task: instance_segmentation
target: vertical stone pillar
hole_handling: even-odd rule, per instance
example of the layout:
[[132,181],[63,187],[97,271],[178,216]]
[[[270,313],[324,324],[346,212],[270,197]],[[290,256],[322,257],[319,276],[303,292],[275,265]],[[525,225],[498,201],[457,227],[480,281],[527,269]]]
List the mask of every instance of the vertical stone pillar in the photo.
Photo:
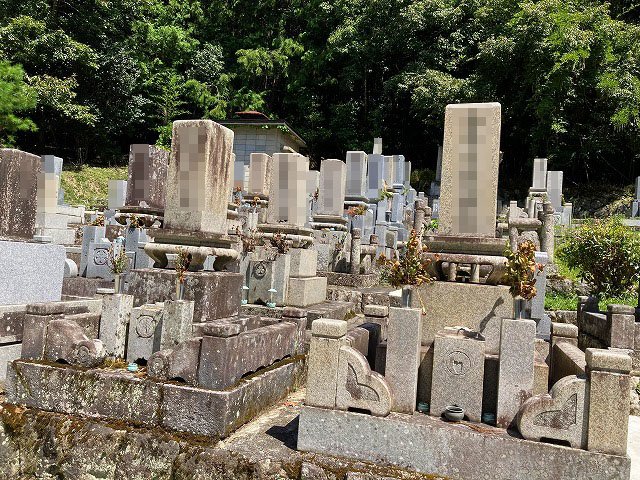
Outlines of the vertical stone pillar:
[[591,451],[624,456],[627,450],[628,420],[630,410],[629,391],[629,374],[631,367],[631,357],[626,353],[610,350],[587,348],[585,356],[589,385],[589,412],[587,450]]
[[232,182],[233,158],[232,152],[233,142],[233,131],[211,120],[180,120],[173,123],[171,156],[168,168],[166,188],[166,205],[164,219],[164,227],[168,229],[185,230],[227,235],[227,212]]
[[584,323],[584,312],[599,312],[598,304],[598,300],[594,297],[590,296],[578,296],[577,311],[577,324],[579,329]]
[[510,248],[512,252],[513,252],[517,251],[518,247],[517,243],[518,235],[518,228],[515,226],[509,226],[509,238]]
[[62,319],[65,311],[64,304],[57,302],[40,303],[28,304],[26,308],[26,315],[23,324],[23,333],[22,340],[21,359],[32,360],[43,360],[45,353],[45,348],[47,328],[49,323],[53,320]]
[[307,385],[305,405],[328,408],[336,408],[336,399],[339,355],[342,339],[347,333],[347,321],[320,318],[312,322],[312,333],[308,361]]
[[399,308],[391,307],[389,313],[385,377],[392,390],[394,398],[392,410],[398,412],[412,414],[416,408],[416,404],[418,381],[418,372],[420,361],[420,350],[422,334],[422,317],[420,309]]
[[619,304],[611,304],[607,306],[607,319],[610,326],[608,346],[616,348],[630,349],[634,348],[635,307]]
[[419,234],[420,231],[425,224],[426,210],[426,201],[419,199],[415,201],[415,209],[414,222],[413,229]]
[[86,276],[87,270],[89,250],[91,243],[99,243],[106,235],[106,227],[102,226],[90,226],[83,226],[83,230],[80,265],[79,274],[81,276]]
[[103,295],[102,306],[102,310],[99,328],[99,333],[98,337],[102,342],[107,355],[120,358],[125,358],[127,341],[127,330],[130,320],[134,299],[133,295],[117,294]]
[[425,213],[424,224],[427,228],[429,226],[432,220],[432,208],[427,205],[425,199]]
[[353,228],[351,234],[351,241],[350,264],[350,274],[359,274],[360,272],[361,241],[361,230],[358,228]]
[[169,348],[173,348],[180,343],[192,337],[192,330],[194,306],[194,301],[178,300],[170,300],[164,302],[160,340],[160,350]]
[[282,314],[282,321],[294,322],[298,326],[298,330],[295,343],[295,354],[304,354],[305,338],[307,322],[307,313],[306,309],[294,307],[284,307]]
[[126,205],[131,206],[163,210],[165,206],[165,195],[169,152],[162,148],[146,144],[134,144],[130,146],[128,172],[128,179],[126,183]]
[[541,244],[542,251],[546,252],[548,256],[548,263],[554,263],[554,237],[555,231],[554,212],[554,208],[551,202],[546,201],[543,205],[543,216],[542,223],[543,221]]
[[496,417],[497,425],[502,428],[508,428],[513,426],[518,412],[524,401],[533,395],[534,381],[534,364],[536,325],[533,320],[507,319],[502,320],[501,329],[499,367],[497,413]]

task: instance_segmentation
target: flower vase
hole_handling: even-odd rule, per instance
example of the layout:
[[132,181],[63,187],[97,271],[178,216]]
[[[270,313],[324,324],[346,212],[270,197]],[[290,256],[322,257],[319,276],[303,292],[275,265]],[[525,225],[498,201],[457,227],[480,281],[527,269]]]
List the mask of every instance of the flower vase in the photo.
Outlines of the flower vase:
[[116,294],[120,294],[124,293],[124,275],[122,274],[115,274],[114,277],[114,291]]
[[404,286],[402,289],[402,297],[401,295],[402,303],[402,307],[405,308],[409,308],[411,305],[412,294],[413,290],[411,286]]
[[180,281],[180,279],[176,277],[176,301],[178,301],[183,300],[184,292],[184,282]]
[[515,319],[531,319],[531,301],[527,300],[520,296],[516,296],[513,298],[514,316]]

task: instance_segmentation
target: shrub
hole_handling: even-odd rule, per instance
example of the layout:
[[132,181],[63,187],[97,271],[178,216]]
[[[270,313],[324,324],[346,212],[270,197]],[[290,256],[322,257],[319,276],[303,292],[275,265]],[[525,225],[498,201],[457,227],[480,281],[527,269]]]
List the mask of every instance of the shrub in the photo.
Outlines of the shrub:
[[529,241],[519,243],[517,251],[513,252],[508,248],[505,252],[507,260],[507,270],[504,276],[503,281],[510,286],[510,292],[513,297],[520,296],[527,300],[531,300],[535,297],[537,290],[535,286],[537,274],[543,270],[543,265],[535,263],[535,246],[533,242]]
[[620,217],[611,217],[604,220],[589,220],[578,227],[567,232],[563,239],[563,243],[558,250],[558,257],[564,261],[569,268],[577,269],[579,277],[592,286],[594,295],[620,295],[635,287],[640,277],[640,241],[635,234],[624,227]]
[[430,260],[425,260],[422,254],[428,251],[427,247],[423,245],[420,240],[420,236],[412,229],[404,252],[397,258],[388,259],[382,253],[377,261],[382,267],[381,272],[381,279],[396,288],[402,287],[406,285],[419,285],[432,282],[433,280],[429,273]]

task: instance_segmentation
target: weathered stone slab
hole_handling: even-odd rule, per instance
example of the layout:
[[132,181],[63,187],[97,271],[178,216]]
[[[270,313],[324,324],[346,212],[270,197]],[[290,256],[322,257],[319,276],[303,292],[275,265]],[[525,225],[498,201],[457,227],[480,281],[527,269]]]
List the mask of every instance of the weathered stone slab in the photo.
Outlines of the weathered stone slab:
[[[482,333],[486,340],[487,353],[498,353],[499,349],[501,324],[502,318],[513,318],[513,302],[507,286],[493,286],[465,283],[437,281],[420,287],[412,293],[411,308],[428,307],[423,317],[422,344],[427,345],[433,342],[436,332],[448,326],[463,326],[475,331]],[[474,305],[471,310],[468,305]]]
[[288,290],[286,298],[286,304],[290,306],[301,307],[305,307],[321,303],[326,300],[327,280],[325,277],[310,277],[308,278],[289,278],[288,283]]
[[176,301],[169,300],[164,302],[162,317],[162,323],[160,335],[160,350],[175,347],[180,343],[192,337],[192,332],[194,305],[193,301],[180,300]]
[[105,295],[102,302],[102,311],[98,337],[103,343],[106,353],[115,357],[124,358],[127,344],[127,332],[133,307],[134,297],[130,295],[117,294]]
[[217,390],[221,390],[231,387],[246,374],[271,365],[287,356],[294,355],[295,351],[298,329],[296,324],[289,322],[282,322],[247,331],[234,336],[225,337],[203,336],[200,354],[200,362],[198,384],[203,387]]
[[337,320],[323,318],[314,321],[311,325],[312,335],[309,350],[307,383],[305,404],[309,405],[335,408],[338,377],[339,356],[341,344],[341,338],[347,334],[347,321]]
[[496,424],[502,428],[509,428],[515,426],[514,422],[520,408],[525,401],[533,395],[534,383],[534,366],[536,323],[532,320],[517,320],[506,318],[502,320],[499,368]]
[[501,120],[501,107],[499,103],[476,103],[466,104],[446,105],[445,120],[438,233],[442,235],[468,235],[494,237],[496,225],[496,212]]
[[233,141],[233,131],[211,120],[181,120],[173,122],[172,147],[167,176],[166,205],[164,219],[164,228],[222,234],[227,235],[227,210],[232,182],[233,159],[232,155]]
[[346,181],[346,185],[345,196],[359,198],[365,197],[366,192],[367,156],[365,152],[361,151],[348,151],[346,155],[346,164],[347,168]]
[[88,225],[83,227],[81,254],[79,276],[86,276],[87,267],[89,256],[89,249],[92,243],[96,243],[106,237],[106,227],[102,226],[94,226]]
[[387,347],[385,373],[385,378],[388,382],[394,397],[393,406],[393,411],[411,414],[415,411],[418,385],[418,373],[420,362],[420,354],[422,322],[421,309],[397,308],[391,307],[389,311],[389,315],[387,335]]
[[131,206],[163,210],[165,205],[165,186],[166,182],[169,152],[157,146],[145,144],[134,144],[130,146],[126,198],[126,205]]
[[532,188],[538,190],[546,190],[547,174],[547,158],[534,158],[533,169]]
[[630,408],[629,395],[629,374],[631,367],[631,357],[626,353],[616,351],[587,348],[585,356],[588,369],[589,383],[589,413],[587,450],[619,455],[626,455],[627,448],[628,420]]
[[38,184],[37,179],[40,172],[41,164],[40,157],[20,150],[1,148],[0,155],[0,198],[0,237],[11,238],[31,239],[34,235],[35,220],[37,204],[37,192]]
[[[227,318],[238,314],[241,301],[242,275],[238,273],[200,271],[202,272],[185,272],[184,300],[191,300],[195,302],[193,319],[193,323],[201,323],[221,318]],[[176,275],[175,271],[159,269],[138,269],[130,271],[127,275],[127,293],[135,297],[134,307],[147,303],[152,303],[175,299],[175,283]]]
[[0,270],[3,276],[3,280],[0,284],[0,305],[23,304],[42,302],[59,301],[61,297],[64,274],[65,248],[61,245],[6,241],[0,241]]
[[159,424],[161,384],[140,379],[132,374],[107,370],[93,370],[85,371],[69,368],[17,361],[8,366],[6,387],[7,401],[45,410],[76,415],[117,419],[121,421],[155,425]]
[[141,360],[148,361],[154,352],[160,350],[160,342],[162,323],[162,314],[163,310],[161,306],[153,305],[145,305],[133,309],[129,325],[127,345],[127,362],[137,362]]
[[463,333],[458,334],[455,329],[447,329],[436,334],[434,342],[434,350],[430,413],[437,416],[444,412],[447,405],[456,405],[463,408],[466,416],[470,421],[481,422],[482,407],[485,351],[485,341],[467,336]]
[[630,461],[627,457],[602,454],[547,443],[530,441],[512,437],[502,431],[479,432],[456,424],[449,424],[435,418],[424,415],[408,415],[393,413],[384,418],[358,413],[303,406],[300,416],[297,446],[299,450],[395,466],[432,475],[463,480],[475,480],[485,478],[497,480],[513,480],[517,472],[526,472],[526,480],[570,480],[590,478],[628,480],[630,473]]

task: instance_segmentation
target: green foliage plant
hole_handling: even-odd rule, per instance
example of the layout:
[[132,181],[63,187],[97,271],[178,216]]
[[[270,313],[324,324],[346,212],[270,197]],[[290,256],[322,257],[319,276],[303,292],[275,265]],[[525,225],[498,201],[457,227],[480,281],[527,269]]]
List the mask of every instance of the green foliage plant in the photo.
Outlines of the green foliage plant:
[[184,283],[185,277],[185,273],[188,269],[191,261],[191,256],[186,249],[179,246],[175,261],[175,268],[178,280],[180,284]]
[[433,282],[433,279],[428,270],[431,260],[424,260],[423,253],[428,252],[428,248],[421,243],[419,235],[412,229],[404,252],[397,258],[388,258],[382,253],[376,262],[381,266],[381,279],[396,288],[411,285],[417,286]]
[[124,273],[126,269],[128,264],[128,260],[125,251],[124,247],[121,245],[119,248],[117,254],[113,246],[109,249],[108,254],[108,265],[111,272],[117,275]]
[[640,279],[640,241],[637,236],[623,225],[620,217],[610,217],[602,220],[590,220],[567,232],[563,238],[563,242],[557,253],[559,258],[571,269],[576,269],[580,278],[591,286],[594,294],[598,296],[607,295],[621,295],[635,287]]
[[543,269],[543,265],[535,263],[535,244],[530,241],[520,242],[516,251],[512,251],[508,247],[504,254],[507,259],[507,269],[502,281],[509,286],[510,294],[514,297],[519,296],[527,300],[533,299],[537,292],[535,285],[536,281],[536,277]]
[[21,113],[34,108],[36,104],[36,99],[35,92],[24,82],[24,72],[21,66],[17,65],[12,65],[7,61],[0,61],[0,146],[12,146],[15,140],[14,134],[20,131],[36,131],[36,126],[29,118],[23,118]]

